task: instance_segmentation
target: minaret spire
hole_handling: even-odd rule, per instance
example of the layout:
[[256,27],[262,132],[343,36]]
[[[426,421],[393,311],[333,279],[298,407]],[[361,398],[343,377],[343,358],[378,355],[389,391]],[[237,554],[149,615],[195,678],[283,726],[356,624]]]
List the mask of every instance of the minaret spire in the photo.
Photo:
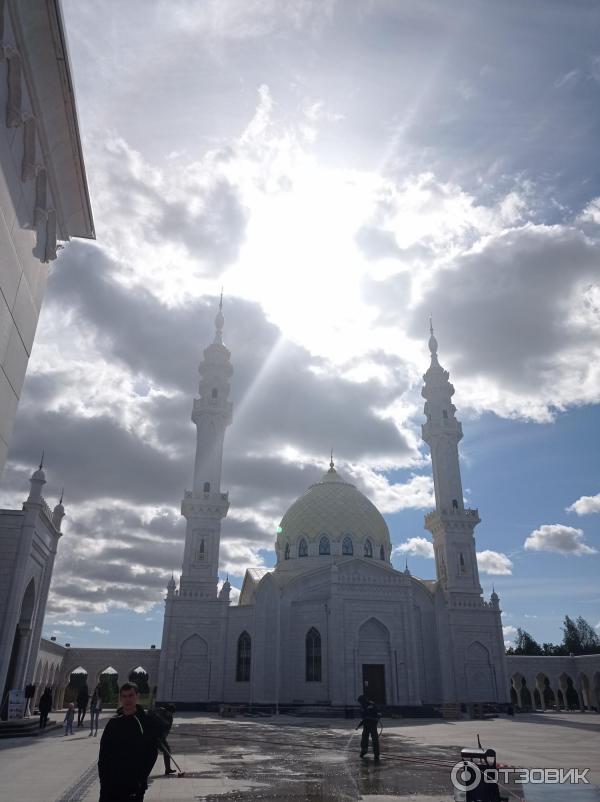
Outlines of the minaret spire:
[[229,505],[227,493],[221,493],[221,475],[225,432],[232,419],[232,403],[228,400],[230,389],[230,381],[233,371],[230,361],[230,352],[224,344],[222,336],[224,321],[222,310],[223,299],[221,294],[215,321],[215,336],[213,341],[204,351],[204,357],[198,368],[200,374],[199,397],[194,400],[192,418],[196,426],[196,453],[194,469],[193,490],[186,492],[182,505],[182,513],[187,520],[186,541],[180,587],[202,585],[204,597],[216,596],[218,576],[220,533],[220,521],[227,513]]
[[215,334],[214,343],[222,345],[223,343],[223,338],[222,334],[224,325],[224,318],[222,310],[223,306],[223,290],[221,289],[218,312],[215,318]]
[[424,407],[426,421],[422,427],[422,438],[430,446],[435,496],[435,510],[426,516],[425,525],[433,536],[438,578],[446,588],[481,593],[473,533],[474,528],[479,522],[478,511],[465,509],[464,503],[458,451],[458,444],[463,437],[462,426],[455,416],[456,408],[451,401],[455,391],[449,380],[449,373],[438,363],[438,345],[430,318],[429,348],[431,355],[431,364],[424,376],[422,395],[426,400]]

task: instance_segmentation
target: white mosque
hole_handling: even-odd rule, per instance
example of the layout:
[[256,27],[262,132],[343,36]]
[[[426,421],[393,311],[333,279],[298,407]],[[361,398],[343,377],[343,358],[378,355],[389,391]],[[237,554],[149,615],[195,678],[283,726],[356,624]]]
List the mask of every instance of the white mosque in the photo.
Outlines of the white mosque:
[[221,521],[229,509],[228,493],[221,490],[221,479],[225,430],[232,420],[230,352],[222,342],[224,320],[221,307],[216,318],[215,340],[204,350],[198,398],[194,401],[192,419],[198,429],[193,488],[185,493],[181,509],[187,523],[185,549],[179,588],[173,578],[168,585],[158,680],[158,699],[183,704],[222,702],[287,706],[301,705],[337,707],[350,706],[363,691],[380,704],[407,707],[475,702],[507,703],[509,691],[498,595],[485,600],[479,583],[474,530],[480,520],[477,510],[464,507],[458,452],[462,431],[452,400],[454,389],[437,358],[438,345],[432,331],[429,343],[432,361],[424,377],[425,416],[423,438],[431,448],[436,507],[424,520],[433,538],[437,580],[422,580],[392,567],[390,533],[382,515],[365,495],[338,473],[332,460],[328,471],[287,509],[278,528],[275,547],[277,560],[273,569],[247,569],[238,604],[230,605],[228,581],[217,591]]

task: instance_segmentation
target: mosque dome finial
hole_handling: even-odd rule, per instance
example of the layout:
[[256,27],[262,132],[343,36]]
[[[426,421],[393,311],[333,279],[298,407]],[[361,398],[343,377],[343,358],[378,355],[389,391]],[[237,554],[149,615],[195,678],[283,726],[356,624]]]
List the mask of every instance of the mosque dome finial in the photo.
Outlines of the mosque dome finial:
[[33,473],[29,481],[31,488],[28,498],[29,501],[39,502],[41,500],[42,488],[46,481],[45,473],[43,467],[44,452],[42,450],[42,455],[38,469]]
[[331,449],[330,458],[330,464],[329,462],[330,469],[332,472],[335,468],[335,466],[333,456],[333,448]]
[[64,491],[64,486],[61,490],[61,495],[58,504],[54,508],[52,518],[53,523],[57,530],[60,531],[62,519],[65,517],[65,512],[63,503]]

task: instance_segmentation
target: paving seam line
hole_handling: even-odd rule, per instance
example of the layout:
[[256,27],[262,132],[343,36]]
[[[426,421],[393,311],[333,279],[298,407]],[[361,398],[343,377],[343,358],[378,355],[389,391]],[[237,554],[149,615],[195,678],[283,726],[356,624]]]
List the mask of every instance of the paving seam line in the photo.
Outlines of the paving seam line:
[[92,785],[98,780],[97,760],[93,762],[83,773],[76,782],[63,792],[63,794],[55,802],[81,802],[87,794]]

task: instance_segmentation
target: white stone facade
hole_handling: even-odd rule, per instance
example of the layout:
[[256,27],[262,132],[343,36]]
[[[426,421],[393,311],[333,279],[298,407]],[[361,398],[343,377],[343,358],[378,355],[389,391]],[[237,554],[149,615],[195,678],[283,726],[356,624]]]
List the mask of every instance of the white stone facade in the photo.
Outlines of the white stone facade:
[[59,0],[1,0],[0,5],[0,475],[5,463],[13,425],[44,294],[49,264],[57,255],[58,243],[74,237],[94,238],[94,231],[79,137],[76,111]]
[[34,681],[43,622],[64,511],[61,499],[52,512],[41,495],[46,476],[41,465],[30,479],[31,490],[22,510],[0,510],[0,687],[2,694],[0,711],[4,711],[7,691],[14,688],[23,688]]

